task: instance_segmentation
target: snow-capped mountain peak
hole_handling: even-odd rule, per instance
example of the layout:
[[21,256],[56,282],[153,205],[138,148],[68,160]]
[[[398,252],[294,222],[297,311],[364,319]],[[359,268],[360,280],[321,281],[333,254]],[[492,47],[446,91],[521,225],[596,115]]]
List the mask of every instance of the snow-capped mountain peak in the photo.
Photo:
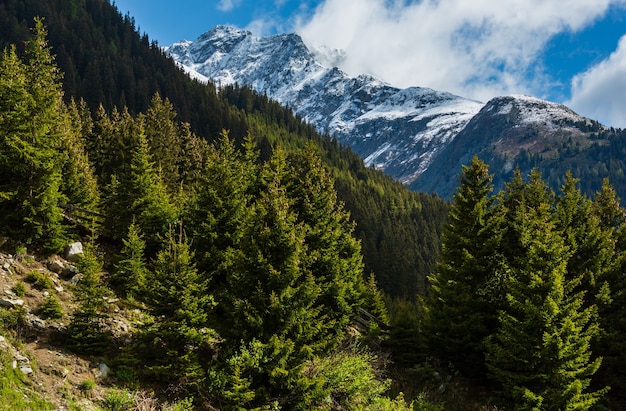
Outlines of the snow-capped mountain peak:
[[307,121],[337,137],[340,142],[349,145],[364,158],[367,164],[382,169],[394,177],[406,183],[413,181],[429,165],[440,150],[483,107],[482,103],[426,88],[414,87],[403,89],[396,88],[370,75],[349,76],[337,67],[345,56],[345,52],[320,46],[308,47],[298,34],[283,34],[266,37],[257,37],[246,31],[226,26],[218,26],[191,42],[179,42],[165,49],[168,53],[196,78],[208,78],[220,85],[244,84],[290,107]]
[[[496,97],[485,104],[448,93],[420,87],[396,88],[370,75],[349,76],[338,68],[346,55],[343,51],[316,45],[308,46],[298,34],[282,34],[259,38],[247,31],[219,25],[192,42],[183,41],[166,48],[167,52],[195,78],[210,80],[220,85],[240,84],[248,86],[290,107],[303,118],[323,132],[329,133],[361,155],[367,165],[377,168],[415,189],[448,193],[457,180],[454,175],[469,155],[491,147],[507,158],[514,158],[519,150],[545,146],[541,143],[535,144],[532,139],[555,135],[584,135],[583,130],[602,126],[573,112],[565,106],[522,95]],[[504,169],[509,170],[511,161],[507,160]]]

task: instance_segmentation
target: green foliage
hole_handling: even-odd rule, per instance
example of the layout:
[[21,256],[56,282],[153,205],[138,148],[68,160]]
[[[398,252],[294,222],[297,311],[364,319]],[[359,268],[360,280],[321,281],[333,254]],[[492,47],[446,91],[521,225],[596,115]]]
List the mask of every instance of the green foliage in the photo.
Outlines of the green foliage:
[[443,406],[439,405],[440,404],[435,404],[429,401],[424,394],[420,394],[411,404],[412,410],[417,411],[442,411],[444,410]]
[[67,328],[68,345],[77,352],[88,354],[101,354],[107,351],[111,345],[111,337],[105,330],[105,322],[107,315],[105,311],[106,305],[104,298],[107,292],[106,288],[101,283],[102,264],[97,255],[95,247],[91,244],[86,244],[84,248],[84,252],[77,265],[82,277],[74,290],[74,296],[78,306],[71,316],[71,321]]
[[9,331],[14,331],[18,336],[21,329],[26,326],[27,315],[27,311],[23,306],[19,306],[11,309],[0,307],[0,328]]
[[19,297],[23,297],[26,293],[26,287],[23,281],[18,281],[11,289],[14,294]]
[[515,257],[517,265],[508,283],[507,306],[499,315],[500,325],[498,332],[489,340],[486,361],[496,381],[502,384],[504,396],[521,409],[540,409],[546,407],[554,407],[560,409],[590,409],[606,390],[587,393],[591,377],[600,366],[601,359],[592,357],[590,342],[599,330],[593,319],[596,306],[585,308],[583,304],[583,292],[573,292],[580,279],[567,280],[567,263],[572,253],[557,229],[549,204],[545,202],[530,205],[523,202],[513,217],[512,228],[519,234],[520,248],[524,253]]
[[149,143],[151,155],[156,161],[156,166],[160,173],[165,185],[172,188],[177,186],[180,181],[178,165],[180,161],[182,146],[181,136],[175,121],[176,114],[171,103],[168,98],[162,99],[158,91],[152,98],[152,99],[145,116],[145,130],[146,138]]
[[155,168],[150,152],[150,148],[145,136],[141,130],[136,144],[132,152],[132,157],[126,173],[119,175],[119,181],[113,180],[111,184],[108,215],[111,222],[116,229],[126,233],[133,220],[140,229],[144,236],[146,256],[153,257],[160,248],[163,237],[177,220],[178,212],[171,200],[166,187],[160,175]]
[[601,359],[593,352],[600,335],[599,310],[607,310],[611,301],[611,287],[619,284],[610,280],[615,261],[615,227],[610,228],[602,222],[619,215],[609,191],[605,189],[603,214],[598,214],[591,201],[582,195],[571,175],[566,176],[560,197],[551,191],[535,169],[525,182],[519,170],[514,173],[514,177],[496,197],[488,197],[490,180],[486,172],[486,165],[475,158],[466,168],[450,212],[450,225],[444,232],[441,260],[436,275],[432,277],[432,294],[427,301],[426,334],[433,350],[444,360],[451,360],[464,374],[484,378],[485,373],[471,374],[484,366],[481,357],[485,356],[490,379],[495,382],[506,405],[519,409],[590,409],[608,390],[599,384],[592,386],[592,379],[601,366]]
[[43,303],[38,307],[37,312],[40,317],[44,319],[58,319],[63,317],[63,310],[61,305],[57,298],[53,294],[45,299]]
[[338,353],[308,363],[305,373],[310,373],[311,377],[320,381],[317,391],[310,392],[309,407],[317,409],[349,409],[353,410],[392,409],[409,409],[405,404],[403,408],[391,408],[383,407],[384,399],[384,394],[389,388],[390,380],[381,380],[375,367],[376,359],[373,355],[364,353],[360,354]]
[[114,274],[111,281],[113,286],[122,293],[130,297],[139,297],[147,290],[147,286],[146,282],[149,275],[147,264],[145,260],[145,243],[140,229],[133,221],[128,229],[128,233],[127,238],[123,239],[123,246],[120,253],[120,259],[116,266]]
[[286,181],[287,188],[286,193],[293,202],[292,207],[303,226],[304,244],[308,251],[305,256],[305,270],[310,271],[321,288],[316,304],[323,306],[327,313],[325,324],[325,336],[320,335],[318,339],[327,343],[331,351],[343,336],[344,330],[357,306],[362,306],[383,319],[387,316],[373,277],[369,283],[365,282],[360,244],[353,236],[354,225],[349,219],[349,215],[337,198],[330,175],[323,165],[321,159],[316,153],[313,145],[309,145],[305,150],[292,156],[289,163]]
[[112,389],[107,391],[103,400],[102,401],[102,406],[105,410],[116,411],[130,411],[135,409],[135,400],[134,396],[131,392],[124,390],[116,389]]
[[64,183],[62,187],[62,191],[67,198],[68,203],[74,206],[83,208],[95,213],[100,212],[100,205],[101,195],[94,169],[88,155],[85,145],[86,130],[90,127],[82,123],[86,121],[91,121],[91,118],[85,118],[85,114],[81,114],[80,110],[85,111],[86,107],[80,107],[72,100],[68,108],[68,114],[66,117],[67,138],[62,141],[64,146],[60,149],[65,153],[66,158],[64,162],[62,171]]
[[84,392],[88,392],[94,390],[96,386],[96,382],[92,379],[86,379],[82,381],[81,381],[78,386],[79,389]]
[[227,291],[216,296],[225,327],[217,329],[222,337],[232,341],[243,341],[245,350],[250,349],[255,355],[261,353],[262,361],[258,366],[246,363],[241,376],[236,376],[249,382],[255,391],[255,397],[251,404],[264,404],[270,398],[279,398],[279,403],[286,401],[286,395],[301,383],[303,377],[300,371],[304,362],[309,359],[319,341],[319,330],[323,328],[324,322],[320,307],[313,305],[320,294],[320,287],[313,276],[303,266],[305,261],[304,228],[296,219],[280,179],[285,171],[285,158],[276,154],[262,171],[261,178],[265,186],[249,212],[249,218],[243,228],[241,248],[233,251],[228,264]]
[[163,411],[192,411],[194,410],[193,403],[193,399],[191,398],[184,398],[184,399],[174,402],[174,403],[163,408]]
[[146,332],[151,341],[152,351],[149,357],[149,374],[160,380],[165,379],[178,386],[185,392],[205,392],[206,369],[211,362],[209,354],[219,341],[219,336],[209,326],[207,318],[214,305],[213,297],[208,293],[206,285],[194,264],[194,255],[182,234],[176,241],[171,236],[166,249],[159,252],[153,265],[153,270],[149,276],[144,299],[155,321]]
[[423,315],[417,303],[399,299],[388,301],[387,304],[391,319],[391,328],[387,340],[383,342],[383,347],[391,354],[394,365],[407,369],[415,366],[424,362],[429,352],[426,345],[426,339],[423,335],[420,319]]
[[46,273],[39,271],[30,271],[26,276],[24,280],[30,283],[36,288],[40,290],[49,290],[53,289],[54,285],[52,280]]
[[503,215],[494,205],[494,198],[489,196],[493,188],[486,164],[474,157],[470,165],[464,167],[458,191],[455,195],[449,215],[449,223],[443,234],[443,247],[436,273],[428,278],[432,284],[431,293],[427,302],[426,331],[429,335],[431,350],[450,361],[464,374],[480,377],[484,375],[483,349],[482,342],[492,331],[499,306],[493,298],[502,287],[501,282],[506,272],[499,249],[502,236]]
[[11,363],[12,359],[7,352],[0,352],[0,411],[44,411],[57,409],[57,407],[45,398],[33,391],[30,387],[30,383],[19,369],[13,368]]
[[41,19],[36,19],[32,37],[26,44],[26,63],[22,63],[18,58],[14,47],[4,53],[0,65],[0,95],[5,96],[0,101],[0,112],[5,113],[0,119],[0,144],[3,154],[0,158],[0,166],[4,171],[0,183],[0,207],[4,232],[26,243],[33,243],[55,251],[61,248],[64,238],[64,230],[61,224],[61,210],[58,205],[64,200],[61,191],[61,162],[59,142],[65,137],[64,130],[59,125],[63,120],[64,111],[59,71],[55,64],[46,39],[46,32]]

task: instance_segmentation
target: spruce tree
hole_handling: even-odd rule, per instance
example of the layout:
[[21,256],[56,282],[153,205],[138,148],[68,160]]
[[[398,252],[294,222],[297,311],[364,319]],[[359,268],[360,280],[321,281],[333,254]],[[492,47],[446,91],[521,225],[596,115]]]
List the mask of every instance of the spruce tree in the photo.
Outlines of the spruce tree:
[[367,284],[363,276],[363,267],[360,244],[352,235],[354,225],[338,199],[330,175],[324,168],[320,158],[314,151],[313,147],[309,146],[303,151],[292,157],[286,178],[287,194],[292,200],[298,221],[304,224],[305,242],[308,252],[305,258],[306,269],[310,271],[321,288],[321,294],[316,304],[323,308],[325,319],[325,336],[320,338],[320,344],[332,349],[343,338],[348,324],[357,307],[363,307],[367,301],[372,305],[365,308],[385,319],[387,314],[381,305],[376,306],[377,294],[375,283]]
[[226,251],[232,248],[238,248],[243,234],[243,225],[250,208],[252,193],[252,185],[255,184],[258,166],[251,161],[246,161],[230,140],[227,133],[223,132],[214,145],[208,148],[205,168],[189,202],[186,215],[188,230],[194,246],[199,269],[209,275],[215,287],[219,288],[223,286],[226,273],[223,268]]
[[442,239],[442,250],[435,274],[429,277],[432,287],[426,303],[426,329],[432,350],[444,360],[451,361],[456,368],[466,375],[484,377],[483,339],[494,331],[497,306],[490,299],[500,289],[506,270],[498,250],[502,232],[502,215],[494,205],[494,198],[490,196],[492,189],[491,176],[485,163],[474,157],[470,165],[464,166],[459,186],[449,213],[449,225],[445,227]]
[[137,145],[134,149],[128,172],[112,179],[109,186],[108,225],[115,227],[115,232],[127,232],[133,219],[142,232],[146,243],[145,251],[148,258],[156,255],[166,234],[177,220],[178,212],[159,173],[155,168],[145,136],[140,132]]
[[275,150],[273,157],[260,174],[262,189],[249,210],[239,248],[231,251],[226,262],[226,287],[216,298],[222,319],[219,334],[232,344],[240,342],[227,361],[228,367],[225,371],[229,382],[222,394],[233,401],[248,398],[245,404],[231,404],[238,407],[268,406],[274,398],[281,407],[292,406],[303,399],[304,392],[311,382],[302,372],[304,365],[316,352],[326,321],[319,306],[314,305],[322,291],[306,264],[305,226],[298,222],[285,188],[281,183],[287,170],[285,157],[281,150]]
[[522,205],[526,207],[538,207],[541,203],[554,204],[555,198],[555,194],[546,184],[543,180],[540,172],[536,169],[531,170],[530,174],[527,181],[525,181],[520,170],[516,169],[511,180],[505,184],[505,188],[498,193],[498,202],[502,209],[505,216],[506,227],[502,238],[500,247],[503,253],[507,258],[507,264],[510,266],[514,265],[516,261],[514,257],[518,254],[519,248],[519,233],[515,230],[510,228],[510,223],[514,220],[517,213]]
[[500,328],[488,341],[486,362],[493,379],[501,384],[503,397],[516,409],[589,409],[603,394],[604,390],[588,392],[590,380],[600,365],[602,359],[592,357],[591,342],[599,329],[595,320],[595,306],[584,307],[584,292],[575,290],[580,280],[568,279],[567,270],[568,261],[573,253],[558,229],[551,204],[546,201],[536,203],[538,196],[531,196],[529,205],[522,196],[509,228],[515,231],[519,250],[513,257],[512,271],[507,283],[507,303],[499,315]]
[[103,268],[102,263],[98,257],[94,244],[87,244],[84,248],[84,252],[77,265],[82,275],[74,290],[75,299],[77,303],[77,307],[71,316],[71,321],[67,328],[68,345],[77,352],[94,355],[103,354],[111,348],[112,342],[110,335],[106,331],[106,321],[108,317],[106,313],[106,303],[104,299],[108,291],[102,283],[102,276]]
[[180,181],[178,165],[182,143],[178,133],[178,129],[175,120],[176,114],[171,103],[167,98],[162,99],[158,92],[153,97],[145,116],[145,130],[146,138],[149,143],[151,154],[155,160],[155,164],[161,173],[161,177],[166,185],[171,189],[175,188]]
[[43,247],[57,252],[63,244],[65,235],[59,203],[63,203],[61,171],[61,143],[64,139],[63,118],[65,107],[62,99],[61,76],[46,40],[46,32],[41,19],[36,19],[31,38],[26,45],[25,63],[20,62],[14,47],[4,52],[0,68],[0,110],[3,114],[0,118],[0,143],[2,147],[1,166],[4,171],[0,183],[2,224],[5,231],[21,241]]
[[578,181],[568,171],[561,191],[561,195],[557,198],[555,211],[557,219],[557,228],[561,230],[567,245],[573,252],[572,256],[568,262],[567,270],[569,279],[580,280],[579,290],[585,290],[585,306],[597,305],[600,310],[610,302],[610,289],[607,276],[612,266],[614,259],[614,242],[612,230],[603,227],[600,218],[595,211],[592,201],[582,194],[577,185]]
[[147,280],[143,299],[154,319],[153,323],[147,331],[152,338],[150,357],[154,363],[149,366],[150,372],[161,380],[165,379],[172,385],[182,385],[186,391],[193,393],[206,392],[205,382],[206,370],[211,359],[210,352],[218,341],[218,336],[207,324],[208,316],[214,305],[213,297],[208,293],[206,279],[197,270],[194,263],[194,256],[182,232],[182,226],[180,234],[176,240],[170,235],[166,248],[158,253],[153,264],[153,270],[147,274]]
[[119,262],[116,265],[115,272],[111,279],[112,286],[128,297],[138,298],[142,298],[147,289],[147,283],[149,274],[145,254],[145,243],[140,229],[133,220],[128,229],[128,234],[126,238],[122,240],[123,244],[120,254]]
[[623,310],[626,305],[626,279],[623,274],[626,268],[626,212],[620,205],[620,200],[611,184],[605,179],[601,189],[595,196],[593,206],[596,214],[599,218],[601,227],[611,233],[613,256],[606,278],[610,289],[610,299],[608,304],[601,306],[599,312],[599,319],[601,327],[601,333],[596,346],[598,354],[604,357],[602,365],[595,379],[596,386],[611,385],[610,401],[607,406],[614,409],[620,409],[626,407],[626,371],[623,366],[626,362],[626,317]]
[[63,146],[62,150],[65,154],[63,169],[64,182],[63,187],[63,192],[67,198],[70,204],[86,209],[93,212],[100,212],[100,191],[94,169],[90,160],[84,143],[85,139],[83,132],[90,127],[87,125],[83,125],[83,121],[91,121],[84,119],[84,115],[80,111],[86,109],[80,107],[72,100],[68,108],[67,122],[66,126],[68,130],[66,134],[67,138],[63,142]]

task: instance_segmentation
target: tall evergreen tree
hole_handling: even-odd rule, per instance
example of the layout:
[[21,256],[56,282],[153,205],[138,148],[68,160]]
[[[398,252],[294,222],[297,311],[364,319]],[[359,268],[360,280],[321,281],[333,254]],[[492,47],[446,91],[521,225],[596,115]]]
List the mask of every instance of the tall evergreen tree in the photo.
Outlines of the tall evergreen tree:
[[146,257],[154,256],[159,250],[164,237],[178,218],[178,212],[159,173],[155,168],[149,150],[149,145],[144,135],[140,132],[137,145],[134,149],[128,173],[120,176],[119,180],[114,178],[110,186],[108,215],[111,226],[115,227],[116,232],[127,232],[133,219],[144,234],[146,245]]
[[155,163],[156,167],[160,170],[163,181],[170,189],[175,189],[180,180],[178,165],[182,143],[179,134],[178,128],[175,122],[176,114],[170,101],[166,98],[164,99],[157,93],[153,97],[145,116],[145,132],[151,151],[152,158],[156,159]]
[[83,125],[84,118],[84,114],[81,114],[79,106],[72,100],[69,106],[66,137],[63,142],[62,150],[65,154],[63,169],[64,182],[63,187],[63,192],[66,196],[70,204],[87,209],[94,212],[100,212],[100,191],[96,177],[84,143],[85,139],[82,131],[88,129],[90,125]]
[[105,330],[107,317],[105,297],[108,291],[102,282],[103,264],[98,257],[94,244],[87,244],[77,265],[81,273],[82,277],[74,290],[75,299],[77,303],[77,307],[71,316],[71,321],[67,328],[67,333],[69,346],[77,352],[85,354],[102,354],[111,348],[112,343],[110,335]]
[[[322,291],[316,304],[324,308],[326,335],[319,340],[332,349],[338,341],[344,338],[345,328],[357,307],[365,307],[366,295],[371,294],[372,304],[376,299],[376,288],[370,289],[363,276],[363,267],[360,244],[352,235],[354,225],[349,219],[349,215],[338,200],[331,177],[324,168],[320,158],[314,151],[312,146],[291,158],[289,170],[286,176],[287,195],[293,200],[293,208],[297,215],[298,221],[304,224],[305,241],[308,251],[305,262],[307,270],[311,271]],[[374,305],[366,308],[384,319],[387,313]]]
[[500,287],[507,272],[498,249],[502,233],[502,215],[494,205],[494,198],[490,196],[493,188],[486,164],[475,156],[470,165],[464,166],[459,186],[449,213],[449,225],[445,228],[442,240],[443,246],[436,273],[428,278],[433,286],[426,302],[427,313],[426,326],[432,349],[444,359],[452,362],[455,367],[467,375],[484,376],[484,354],[483,339],[494,331],[497,306],[490,299]]
[[514,258],[511,275],[508,279],[507,305],[499,314],[500,328],[487,342],[487,365],[495,381],[501,384],[503,396],[517,409],[588,409],[603,395],[604,390],[588,392],[591,377],[600,366],[601,360],[592,356],[591,341],[598,331],[595,315],[595,306],[584,307],[584,292],[575,292],[578,279],[567,279],[567,264],[573,252],[566,244],[565,240],[557,228],[551,204],[546,201],[536,202],[537,196],[530,196],[530,205],[523,199],[519,202],[510,226],[515,231],[519,240],[519,248]]
[[617,196],[616,191],[605,178],[601,191],[597,192],[593,204],[596,214],[599,218],[602,229],[607,230],[612,234],[613,256],[606,278],[610,288],[610,300],[607,305],[601,306],[599,312],[601,332],[597,346],[597,353],[603,357],[603,362],[597,376],[596,386],[610,385],[611,389],[608,407],[615,409],[620,409],[626,407],[626,370],[624,366],[626,362],[626,317],[624,310],[626,303],[626,279],[623,274],[626,269],[626,212],[620,205],[620,200]]
[[507,256],[507,262],[509,266],[515,264],[515,260],[513,257],[517,255],[519,248],[519,232],[513,229],[507,229],[522,205],[526,207],[537,207],[543,203],[553,204],[555,200],[555,194],[546,184],[543,180],[540,173],[537,169],[533,169],[530,174],[527,181],[525,181],[520,170],[516,169],[511,180],[505,184],[505,188],[498,193],[498,202],[502,207],[505,214],[505,219],[507,228],[504,233],[501,243],[501,248],[504,255]]
[[250,208],[252,193],[252,185],[256,182],[257,164],[244,159],[241,153],[236,150],[227,133],[223,132],[221,136],[212,147],[209,147],[206,160],[206,166],[191,200],[190,200],[186,217],[188,229],[194,246],[199,269],[212,277],[213,284],[218,288],[222,287],[225,274],[222,264],[225,260],[225,252],[232,248],[238,248],[243,234],[243,225]]
[[149,274],[145,254],[145,243],[140,229],[133,221],[129,227],[127,238],[122,240],[123,244],[120,254],[120,258],[115,268],[115,272],[111,279],[112,286],[122,294],[128,297],[141,298],[147,290],[147,283]]
[[263,188],[251,208],[245,225],[240,248],[231,250],[226,279],[227,288],[216,297],[221,310],[222,326],[219,330],[221,336],[232,342],[242,342],[229,360],[227,372],[229,384],[223,394],[232,399],[250,398],[245,404],[232,404],[239,407],[268,406],[274,398],[284,408],[304,400],[302,396],[310,381],[302,372],[305,363],[317,352],[320,339],[324,337],[325,318],[316,302],[322,291],[306,264],[305,226],[298,221],[282,181],[287,170],[285,157],[281,150],[275,150],[274,155],[260,175]]
[[562,232],[567,246],[572,250],[573,254],[568,263],[567,269],[568,277],[576,281],[580,280],[579,290],[585,290],[585,306],[597,305],[600,310],[609,304],[611,298],[610,293],[610,288],[607,276],[613,264],[615,251],[613,234],[611,230],[602,227],[602,223],[594,208],[592,201],[582,194],[577,185],[578,181],[568,172],[561,190],[562,194],[557,198],[555,211],[557,220],[557,226]]
[[194,393],[206,393],[206,376],[207,364],[211,358],[210,352],[218,341],[218,336],[207,324],[208,316],[214,305],[214,299],[208,292],[205,278],[198,272],[193,261],[195,257],[181,231],[179,238],[174,240],[171,235],[166,248],[157,253],[153,269],[147,276],[146,291],[143,297],[155,321],[148,333],[152,336],[151,353],[150,357],[155,363],[148,368],[161,380],[165,379],[172,385],[183,385],[185,390]]
[[26,45],[25,65],[20,62],[13,47],[4,53],[0,69],[0,110],[3,114],[0,118],[0,137],[3,154],[0,158],[3,174],[1,179],[2,209],[3,226],[21,241],[28,242],[56,251],[61,247],[64,241],[64,232],[59,204],[63,201],[61,173],[61,152],[64,130],[60,125],[66,124],[63,118],[65,111],[61,86],[61,75],[55,63],[46,39],[47,33],[41,19],[36,19],[31,38]]

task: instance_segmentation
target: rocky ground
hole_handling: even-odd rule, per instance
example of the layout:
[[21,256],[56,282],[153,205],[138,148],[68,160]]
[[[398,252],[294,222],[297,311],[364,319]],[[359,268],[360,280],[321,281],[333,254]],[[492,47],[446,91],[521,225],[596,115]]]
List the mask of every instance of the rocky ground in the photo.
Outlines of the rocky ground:
[[[7,315],[20,313],[21,323],[9,332],[0,328],[0,353],[8,353],[10,366],[18,370],[25,387],[53,404],[59,410],[77,409],[82,410],[96,410],[110,388],[108,382],[110,369],[105,358],[78,356],[63,348],[63,331],[69,323],[74,306],[72,289],[81,276],[74,264],[67,259],[56,255],[40,261],[32,255],[0,253],[0,309]],[[111,317],[109,326],[112,333],[121,338],[130,332],[132,326],[127,319],[129,312],[119,307],[115,298],[107,297]],[[44,319],[40,309],[48,298],[57,298],[62,314],[59,319]]]

